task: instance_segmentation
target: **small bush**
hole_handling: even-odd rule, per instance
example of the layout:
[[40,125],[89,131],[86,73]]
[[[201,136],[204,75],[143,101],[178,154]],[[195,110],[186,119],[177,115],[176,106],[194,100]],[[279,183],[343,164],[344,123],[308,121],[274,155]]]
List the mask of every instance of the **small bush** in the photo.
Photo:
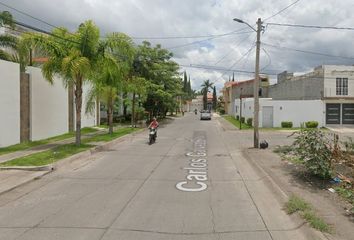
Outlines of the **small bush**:
[[281,122],[281,127],[284,128],[292,128],[293,127],[293,123],[290,121],[285,121]]
[[252,126],[252,123],[253,119],[251,118],[247,118],[247,125]]
[[245,123],[245,117],[241,117],[241,123]]
[[224,115],[225,114],[225,110],[224,109],[220,109],[219,111],[221,115]]
[[237,122],[238,121],[240,120],[239,115],[236,116],[236,117]]
[[318,122],[316,121],[309,121],[305,123],[307,129],[308,128],[317,128],[318,126]]
[[296,153],[300,160],[304,162],[306,169],[311,173],[322,178],[327,178],[331,177],[332,169],[332,158],[331,143],[326,136],[324,132],[316,129],[305,129],[296,133],[298,134],[293,144]]

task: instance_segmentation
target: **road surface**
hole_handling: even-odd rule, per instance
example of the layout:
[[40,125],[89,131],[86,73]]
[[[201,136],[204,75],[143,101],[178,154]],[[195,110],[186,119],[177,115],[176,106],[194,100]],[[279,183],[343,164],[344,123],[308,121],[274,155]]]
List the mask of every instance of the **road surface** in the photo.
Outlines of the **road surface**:
[[307,228],[302,223],[289,217],[282,209],[282,194],[264,173],[242,155],[242,147],[252,145],[252,132],[226,131],[215,117],[210,121],[201,121],[195,114],[185,114],[185,116],[161,127],[158,132],[157,142],[151,146],[147,144],[147,132],[139,133],[109,150],[98,154],[93,158],[76,161],[41,179],[0,196],[0,239],[37,240],[120,240],[158,240],[162,239],[181,240],[224,240],[245,239],[249,240],[292,239],[315,239],[308,236]]

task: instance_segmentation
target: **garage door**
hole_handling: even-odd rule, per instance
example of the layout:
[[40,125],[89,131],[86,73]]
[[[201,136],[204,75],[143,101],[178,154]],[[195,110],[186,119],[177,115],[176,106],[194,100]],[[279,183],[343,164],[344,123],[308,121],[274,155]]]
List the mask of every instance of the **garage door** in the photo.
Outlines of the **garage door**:
[[342,124],[354,124],[354,104],[342,104]]
[[340,104],[332,104],[328,103],[327,105],[326,103],[326,124],[340,124]]

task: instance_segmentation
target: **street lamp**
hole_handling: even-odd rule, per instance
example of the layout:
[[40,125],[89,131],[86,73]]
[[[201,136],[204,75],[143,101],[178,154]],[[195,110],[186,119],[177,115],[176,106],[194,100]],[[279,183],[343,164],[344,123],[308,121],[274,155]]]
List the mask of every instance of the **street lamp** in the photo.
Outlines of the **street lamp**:
[[249,24],[240,19],[236,18],[232,19],[237,22],[245,24],[248,26],[257,33],[256,52],[255,74],[254,87],[254,148],[259,148],[259,128],[258,130],[259,124],[259,65],[260,45],[260,33],[262,26],[261,18],[258,18],[257,25],[257,30]]

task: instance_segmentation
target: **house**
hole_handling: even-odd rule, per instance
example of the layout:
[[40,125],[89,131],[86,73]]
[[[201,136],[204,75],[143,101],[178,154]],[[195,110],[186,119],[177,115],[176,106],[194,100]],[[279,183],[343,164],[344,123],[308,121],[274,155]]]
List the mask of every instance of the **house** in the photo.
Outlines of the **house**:
[[[294,127],[299,127],[303,122],[310,121],[317,121],[320,127],[335,124],[354,124],[354,66],[334,65],[323,65],[316,68],[311,72],[295,77],[293,73],[283,72],[277,75],[277,84],[267,87],[265,94],[268,98],[260,99],[259,118],[260,127],[280,127],[282,121],[292,121]],[[240,99],[235,98],[234,102],[236,110],[234,116],[242,114],[245,118],[253,118],[253,107],[254,103],[253,98],[243,99],[240,105]]]
[[[235,115],[236,111],[236,107],[235,102],[236,99],[240,99],[240,97],[245,98],[252,98],[254,93],[254,79],[249,79],[251,80],[247,80],[235,82],[226,82],[223,87],[222,92],[224,100],[224,105],[225,113],[231,115]],[[260,78],[261,84],[260,82],[259,96],[262,97],[267,97],[268,95],[268,91],[269,81],[268,77],[262,76]]]

